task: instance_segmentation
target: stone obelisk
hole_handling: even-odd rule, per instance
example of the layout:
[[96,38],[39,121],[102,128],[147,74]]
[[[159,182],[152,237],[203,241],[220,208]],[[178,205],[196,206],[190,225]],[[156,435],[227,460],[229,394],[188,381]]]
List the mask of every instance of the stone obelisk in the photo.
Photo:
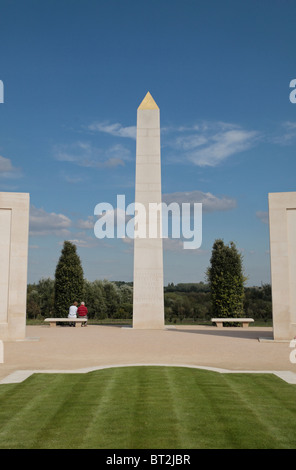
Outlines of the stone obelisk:
[[161,211],[159,211],[157,222],[158,230],[155,230],[155,218],[152,222],[149,217],[149,203],[160,205],[162,201],[161,192],[161,163],[160,140],[160,111],[149,91],[137,110],[137,134],[136,157],[136,172],[135,207],[139,202],[146,211],[146,236],[134,237],[134,267],[133,302],[133,329],[164,329],[163,263],[163,251],[161,231],[160,227]]

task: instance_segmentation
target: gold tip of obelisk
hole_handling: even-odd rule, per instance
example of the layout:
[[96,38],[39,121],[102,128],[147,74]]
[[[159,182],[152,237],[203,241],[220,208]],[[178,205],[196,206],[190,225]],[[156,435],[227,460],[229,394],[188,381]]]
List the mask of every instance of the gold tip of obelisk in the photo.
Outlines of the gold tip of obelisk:
[[150,92],[147,92],[146,96],[145,97],[138,108],[140,110],[148,110],[159,109]]

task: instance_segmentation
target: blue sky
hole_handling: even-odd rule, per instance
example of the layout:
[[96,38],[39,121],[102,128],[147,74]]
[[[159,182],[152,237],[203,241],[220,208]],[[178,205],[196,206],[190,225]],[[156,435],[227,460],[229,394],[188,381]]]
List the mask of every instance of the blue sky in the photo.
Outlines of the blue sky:
[[117,194],[125,194],[127,203],[134,201],[136,110],[148,90],[161,109],[162,187],[164,198],[203,202],[203,241],[200,250],[183,250],[178,240],[168,240],[164,247],[164,283],[204,281],[214,240],[234,241],[242,254],[249,286],[270,282],[268,212],[268,192],[296,191],[296,105],[289,102],[290,81],[296,78],[296,54],[295,1],[153,0],[36,0],[0,0],[0,79],[4,84],[4,103],[0,105],[0,191],[30,192],[31,203],[28,280],[35,283],[42,277],[53,277],[64,239],[75,241],[87,279],[132,280],[133,260],[132,244],[125,240],[96,239],[94,235],[94,207],[100,202],[109,202],[115,207]]

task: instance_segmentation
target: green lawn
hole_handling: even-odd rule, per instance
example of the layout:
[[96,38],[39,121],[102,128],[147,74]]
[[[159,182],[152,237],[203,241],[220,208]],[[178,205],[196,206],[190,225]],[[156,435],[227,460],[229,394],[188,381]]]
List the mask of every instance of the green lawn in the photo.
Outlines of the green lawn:
[[210,449],[217,448],[260,449],[296,448],[296,386],[290,385],[270,374],[221,374],[208,371],[174,367],[144,367],[113,368],[86,374],[35,374],[21,384],[0,385],[0,449],[15,448],[51,448],[156,449]]

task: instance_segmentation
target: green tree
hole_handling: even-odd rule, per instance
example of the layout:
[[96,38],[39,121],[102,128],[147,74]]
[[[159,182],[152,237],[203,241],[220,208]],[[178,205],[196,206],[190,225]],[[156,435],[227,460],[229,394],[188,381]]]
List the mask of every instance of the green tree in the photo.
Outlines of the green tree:
[[70,305],[75,301],[79,302],[83,300],[83,289],[84,285],[83,272],[80,259],[77,253],[76,246],[72,243],[68,241],[65,241],[55,272],[55,280],[54,289],[55,299],[54,301],[55,313],[57,317],[66,317],[68,313]]
[[40,303],[40,298],[36,284],[32,284],[28,286],[27,291],[27,318],[31,319],[35,319],[41,314]]
[[133,302],[133,287],[127,284],[124,284],[119,287],[120,300],[121,304],[125,303],[129,303],[132,304]]
[[101,280],[96,280],[92,282],[85,280],[84,287],[84,300],[88,309],[88,317],[95,319],[105,319],[107,316],[107,312],[106,301],[103,283]]
[[233,317],[237,318],[243,316],[244,308],[244,286],[245,278],[243,274],[242,261],[242,256],[238,251],[234,243],[230,241],[230,245],[225,245],[222,239],[216,239],[213,245],[212,254],[210,262],[210,266],[207,271],[207,279],[210,287],[213,315],[216,317]]
[[107,311],[107,318],[114,318],[114,314],[115,315],[120,304],[120,293],[119,288],[115,285],[117,284],[110,282],[112,281],[104,280],[103,283],[104,291],[105,295],[105,299]]
[[41,315],[44,317],[52,317],[54,313],[54,287],[55,283],[53,279],[47,278],[41,278],[38,283],[37,287],[39,295],[39,304],[41,311]]

